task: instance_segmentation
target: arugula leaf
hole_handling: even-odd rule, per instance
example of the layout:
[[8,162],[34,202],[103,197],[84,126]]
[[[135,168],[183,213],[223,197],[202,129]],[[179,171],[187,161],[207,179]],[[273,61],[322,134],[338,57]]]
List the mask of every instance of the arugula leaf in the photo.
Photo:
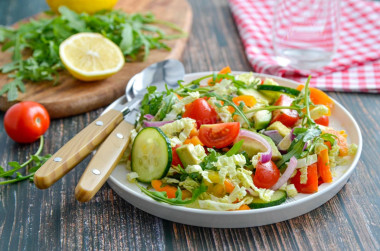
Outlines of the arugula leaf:
[[161,121],[165,118],[166,114],[169,113],[173,105],[177,99],[176,95],[172,92],[168,91],[170,92],[170,94],[163,98],[161,107],[159,111],[159,115],[158,120]]
[[3,86],[3,87],[0,91],[0,96],[4,94],[4,93],[8,93],[8,101],[12,101],[16,100],[18,95],[18,91],[25,92],[25,86],[23,82],[19,79],[17,78],[12,81]]
[[233,155],[237,154],[238,152],[241,148],[244,142],[243,138],[242,140],[241,140],[234,144],[232,148],[225,154],[227,157],[231,157]]
[[212,164],[214,163],[218,160],[217,159],[221,154],[217,152],[213,149],[211,148],[209,148],[207,149],[209,153],[203,160],[199,165],[201,166],[203,170],[215,170],[216,172],[216,167]]
[[78,32],[83,32],[87,31],[86,26],[86,24],[83,19],[82,21],[79,16],[76,12],[75,12],[64,6],[60,6],[58,10],[61,15],[62,19],[68,21],[67,25]]
[[158,113],[159,110],[164,96],[162,93],[157,93],[156,91],[157,87],[155,86],[151,86],[147,88],[147,91],[149,91],[145,94],[143,100],[142,100],[140,109],[141,113],[140,118],[140,122],[144,119],[144,115],[150,114],[154,116]]
[[[12,169],[7,171],[2,167],[0,165],[0,177],[4,178],[8,179],[4,181],[0,181],[0,185],[5,184],[9,184],[14,183],[28,179],[33,180],[34,173],[51,157],[50,153],[44,156],[39,156],[42,151],[44,144],[44,139],[42,135],[40,138],[40,144],[38,149],[34,155],[31,155],[29,159],[25,162],[21,164],[19,162],[13,161],[9,162],[8,165],[13,168]],[[26,167],[27,167],[32,164],[34,165],[28,169],[28,174],[24,175],[17,171],[19,170]],[[16,174],[16,177],[13,177],[14,174]]]
[[207,186],[202,183],[198,188],[194,189],[191,199],[188,199],[182,200],[182,193],[180,188],[177,189],[176,196],[175,198],[168,198],[166,192],[163,192],[151,191],[142,186],[138,184],[137,185],[143,193],[144,193],[150,197],[160,202],[164,202],[173,205],[184,205],[193,203],[201,194],[207,191]]

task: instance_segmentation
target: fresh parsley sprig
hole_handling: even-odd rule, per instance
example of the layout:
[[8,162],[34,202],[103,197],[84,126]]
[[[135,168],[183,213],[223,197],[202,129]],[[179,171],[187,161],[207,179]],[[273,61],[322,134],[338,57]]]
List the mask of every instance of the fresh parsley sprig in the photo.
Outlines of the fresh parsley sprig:
[[[13,168],[12,169],[7,171],[5,171],[3,167],[0,166],[0,176],[1,178],[5,178],[8,180],[0,181],[0,185],[14,183],[28,179],[33,180],[33,177],[35,173],[51,156],[50,154],[44,156],[40,156],[41,153],[44,145],[44,139],[42,135],[40,138],[40,144],[38,149],[34,155],[31,155],[29,159],[25,162],[21,164],[19,162],[13,161],[8,163],[8,165]],[[17,172],[21,169],[26,168],[29,167],[27,170],[27,174],[23,175],[19,172]],[[15,178],[14,174],[16,174]]]

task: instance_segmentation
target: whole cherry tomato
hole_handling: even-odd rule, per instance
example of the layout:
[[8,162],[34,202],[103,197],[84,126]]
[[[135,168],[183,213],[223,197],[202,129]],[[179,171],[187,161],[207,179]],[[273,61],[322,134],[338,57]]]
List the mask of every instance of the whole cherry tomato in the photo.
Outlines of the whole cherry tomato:
[[202,124],[213,124],[218,122],[218,115],[214,109],[209,105],[205,99],[201,98],[200,98],[185,106],[185,110],[186,109],[183,115],[183,117],[188,117],[193,119],[196,120],[197,125],[198,129]]
[[21,143],[30,143],[36,141],[39,137],[45,133],[48,128],[50,124],[50,118],[48,113],[46,109],[40,104],[35,102],[29,101],[24,101],[16,104],[9,108],[6,113],[4,117],[4,127],[9,137],[15,141]]
[[231,122],[227,123],[223,123],[207,125],[202,125],[199,130],[199,136],[198,136],[200,140],[205,146],[209,147],[222,148],[232,144],[238,135],[240,130],[240,126],[239,122]]
[[271,161],[264,163],[258,162],[256,166],[256,170],[253,179],[254,184],[259,188],[268,188],[268,189],[275,185],[278,180],[280,177],[280,172],[279,170],[273,161]]

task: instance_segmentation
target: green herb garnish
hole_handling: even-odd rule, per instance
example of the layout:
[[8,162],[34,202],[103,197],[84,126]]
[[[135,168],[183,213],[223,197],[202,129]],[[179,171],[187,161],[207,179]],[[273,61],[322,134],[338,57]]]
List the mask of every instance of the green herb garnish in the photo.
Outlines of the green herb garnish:
[[190,204],[194,202],[201,194],[207,191],[207,186],[202,183],[201,185],[192,192],[192,198],[183,200],[182,197],[182,192],[180,188],[177,189],[176,194],[176,198],[172,198],[172,199],[168,198],[166,192],[163,192],[151,191],[144,187],[136,183],[137,185],[141,190],[141,191],[150,197],[160,202],[164,202],[173,205],[181,205]]
[[[13,169],[6,171],[5,171],[3,167],[0,166],[0,177],[4,178],[8,179],[4,181],[0,181],[0,185],[14,183],[28,179],[33,182],[33,177],[35,173],[51,156],[50,154],[44,156],[40,156],[41,153],[44,145],[44,139],[42,135],[40,138],[40,145],[38,149],[34,155],[31,155],[29,159],[25,162],[21,164],[15,161],[9,162],[8,165],[13,168]],[[19,172],[17,172],[18,170],[29,167],[27,170],[27,174],[23,175]],[[16,176],[14,177],[15,172]]]

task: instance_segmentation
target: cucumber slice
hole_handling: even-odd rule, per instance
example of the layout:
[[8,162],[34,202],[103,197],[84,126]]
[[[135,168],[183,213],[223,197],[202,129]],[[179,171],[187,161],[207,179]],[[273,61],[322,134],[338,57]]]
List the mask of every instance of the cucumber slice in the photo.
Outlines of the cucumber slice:
[[270,207],[282,204],[283,203],[286,201],[286,192],[284,191],[278,190],[274,192],[270,201],[265,201],[257,197],[257,198],[255,197],[252,202],[249,205],[250,208],[255,209],[261,208]]
[[296,89],[284,86],[268,85],[258,85],[257,88],[257,90],[263,91],[261,90],[270,91],[280,92],[294,96],[298,96],[300,92]]
[[138,181],[147,183],[153,180],[163,178],[168,172],[172,162],[172,152],[170,142],[166,135],[158,128],[154,127],[147,127],[140,131],[137,135],[133,143],[131,155],[131,167],[132,171],[137,173],[139,176],[137,179]]

